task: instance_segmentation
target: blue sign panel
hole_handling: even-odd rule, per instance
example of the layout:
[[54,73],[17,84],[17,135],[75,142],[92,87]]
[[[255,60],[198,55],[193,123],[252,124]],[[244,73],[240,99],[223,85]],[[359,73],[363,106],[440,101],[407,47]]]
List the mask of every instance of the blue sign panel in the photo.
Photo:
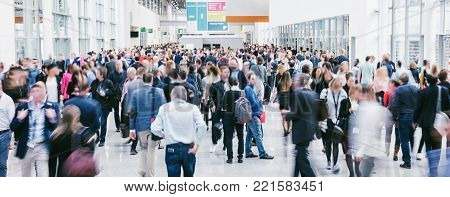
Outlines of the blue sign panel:
[[227,31],[228,29],[228,24],[225,22],[208,22],[208,31]]
[[197,2],[186,2],[187,4],[186,9],[187,17],[187,21],[197,21]]
[[198,2],[197,8],[197,27],[198,31],[207,31],[208,29],[207,12],[207,2]]

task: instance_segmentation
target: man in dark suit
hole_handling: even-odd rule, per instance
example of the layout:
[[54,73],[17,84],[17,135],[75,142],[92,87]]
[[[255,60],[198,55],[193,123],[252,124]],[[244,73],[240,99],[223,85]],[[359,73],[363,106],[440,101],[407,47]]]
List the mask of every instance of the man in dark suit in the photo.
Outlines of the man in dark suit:
[[448,73],[446,69],[442,69],[439,74],[438,76],[439,78],[440,83],[437,85],[444,87],[446,87],[449,91],[450,89],[450,83],[448,81]]
[[32,173],[39,177],[48,177],[49,173],[48,159],[49,155],[48,141],[53,131],[57,126],[60,119],[59,104],[48,102],[46,99],[47,95],[46,94],[45,84],[42,82],[38,82],[34,85],[30,87],[30,93],[31,101],[19,105],[16,109],[16,114],[10,126],[11,130],[19,137],[17,148],[16,157],[22,160],[22,177],[31,177]]
[[[427,82],[430,83],[428,87],[420,92],[417,103],[417,107],[414,113],[414,123],[418,123],[422,130],[425,142],[427,152],[441,148],[441,141],[436,139],[432,138],[432,133],[437,111],[445,111],[449,110],[449,91],[446,87],[442,87],[437,86],[437,78],[431,75],[427,75]],[[441,103],[440,110],[437,108],[439,89],[441,93]]]
[[109,57],[109,61],[107,64],[106,62],[107,74],[106,78],[110,78],[108,77],[116,70],[115,67],[116,63],[116,59],[114,55],[112,54],[110,54]]
[[293,122],[292,133],[292,140],[296,147],[296,158],[294,176],[298,178],[299,172],[302,177],[314,177],[316,176],[312,168],[308,159],[308,147],[310,142],[314,139],[314,135],[318,128],[317,114],[318,108],[318,95],[313,91],[306,88],[309,80],[309,76],[305,74],[299,74],[295,83],[296,89],[293,94],[293,98],[294,102],[292,102],[290,107],[292,111],[281,110],[282,115],[285,116],[286,120]]
[[237,59],[236,58],[232,58],[229,62],[230,73],[230,77],[234,77],[238,79],[239,87],[242,90],[247,86],[248,82],[246,77],[243,71],[239,69],[239,64]]

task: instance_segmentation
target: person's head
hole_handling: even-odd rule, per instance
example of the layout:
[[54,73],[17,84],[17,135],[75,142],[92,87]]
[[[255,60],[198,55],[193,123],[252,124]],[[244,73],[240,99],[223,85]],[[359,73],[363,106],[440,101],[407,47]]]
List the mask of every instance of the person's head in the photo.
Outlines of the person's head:
[[1,74],[4,70],[4,66],[3,62],[0,62],[0,72]]
[[403,84],[408,84],[409,82],[409,77],[407,73],[403,73],[399,76],[399,80],[401,83],[401,84],[405,85]]
[[105,67],[101,67],[97,69],[96,72],[96,78],[100,81],[102,81],[106,78],[107,74],[107,69]]
[[346,84],[350,87],[354,85],[355,85],[355,78],[353,73],[349,72],[348,73],[347,72],[345,76],[346,80]]
[[198,69],[202,64],[202,63],[201,59],[196,59],[195,61],[195,65]]
[[256,80],[257,78],[255,74],[256,73],[254,73],[250,71],[250,72],[247,73],[247,77],[248,83],[249,85],[254,86],[256,84]]
[[371,56],[366,56],[365,61],[368,62],[371,60]]
[[231,87],[236,86],[240,85],[239,84],[239,82],[237,78],[235,77],[230,77],[229,79],[229,83]]
[[342,78],[338,77],[337,77],[333,79],[332,79],[329,84],[330,89],[335,93],[339,92],[339,90],[340,92],[343,86],[342,82],[343,82]]
[[82,125],[80,122],[80,114],[81,114],[80,110],[77,106],[73,105],[69,105],[65,107],[64,108],[61,113],[62,113],[60,122],[59,122],[58,126],[52,134],[51,139],[55,139],[63,134],[70,134],[74,133],[78,131],[78,129],[82,127]]
[[74,64],[72,64],[68,66],[68,68],[67,72],[71,74],[73,74],[73,72],[76,72],[74,71],[78,69],[78,65]]
[[218,76],[220,73],[220,69],[215,66],[211,66],[208,71],[208,73],[212,75],[213,76]]
[[413,62],[411,62],[410,65],[410,69],[414,69],[413,70],[417,69],[418,65],[417,67],[417,63]]
[[30,90],[29,95],[35,103],[36,102],[42,102],[46,97],[46,91],[45,84],[42,82],[40,81],[35,84],[31,86]]
[[133,67],[131,67],[127,69],[127,75],[128,79],[133,80],[136,76],[137,72],[135,68]]
[[257,59],[257,65],[262,65],[264,62],[264,58],[260,56],[258,56]]
[[431,74],[436,77],[438,76],[439,72],[438,65],[437,64],[433,64],[431,67]]
[[375,85],[372,83],[367,86],[362,88],[362,93],[360,97],[360,99],[366,101],[375,102],[376,100],[376,96]]
[[439,72],[438,76],[440,83],[446,82],[448,79],[448,74],[447,70],[443,69]]
[[137,72],[137,76],[142,78],[143,76],[147,71],[148,70],[144,67],[138,67]]
[[151,73],[145,73],[143,76],[143,82],[146,84],[150,84],[150,86],[153,82],[153,74]]
[[314,79],[318,79],[320,76],[322,72],[321,68],[317,67],[313,69],[312,74],[312,78]]
[[294,69],[296,64],[295,65],[295,61],[294,60],[290,60],[292,61],[289,61],[288,66],[289,64],[289,69]]
[[284,72],[281,79],[281,92],[289,92],[291,88],[292,83],[291,74],[288,72]]
[[345,55],[346,53],[345,49],[341,48],[339,50],[339,54],[341,55]]
[[302,71],[300,72],[307,74],[311,74],[311,71],[309,66],[307,65],[303,65],[301,69]]
[[225,81],[228,80],[228,79],[230,75],[230,71],[228,67],[226,66],[222,66],[220,67],[221,75],[220,73],[221,77],[221,80]]
[[351,86],[349,92],[349,97],[353,100],[359,100],[359,98],[361,94],[362,90],[362,86],[360,84],[356,84],[356,85]]
[[426,82],[427,81],[429,85],[436,85],[438,81],[437,77],[433,76],[434,75],[427,74],[426,78]]
[[172,91],[171,94],[171,99],[172,101],[177,100],[181,100],[186,101],[187,99],[187,93],[186,89],[182,86],[175,86]]
[[231,60],[229,62],[229,66],[231,70],[235,70],[239,68],[239,64],[237,59],[235,58],[231,58]]
[[119,60],[120,61],[116,61],[115,64],[115,71],[121,73],[123,70],[123,62]]
[[427,60],[423,60],[423,66],[429,68],[430,66],[430,62]]
[[51,64],[47,66],[47,71],[49,76],[55,76],[59,75],[60,71],[60,70],[56,64]]
[[180,70],[179,72],[179,76],[180,80],[183,80],[181,81],[186,82],[187,78],[187,72],[184,70]]
[[310,78],[310,76],[306,74],[302,73],[298,75],[295,78],[294,83],[293,83],[295,88],[297,89],[298,88],[304,88],[308,86]]
[[390,88],[393,89],[391,88],[396,88],[400,86],[400,84],[401,86],[400,81],[396,80],[392,79],[394,80],[390,80]]
[[179,78],[179,72],[175,69],[171,70],[168,75],[168,76],[172,81],[174,80],[178,80]]

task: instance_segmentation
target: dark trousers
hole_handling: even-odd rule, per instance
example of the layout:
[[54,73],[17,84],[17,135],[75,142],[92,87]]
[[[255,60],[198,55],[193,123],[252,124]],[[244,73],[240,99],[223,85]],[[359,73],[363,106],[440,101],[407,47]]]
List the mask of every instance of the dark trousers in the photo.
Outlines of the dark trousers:
[[99,141],[104,143],[105,141],[107,130],[107,122],[108,116],[111,111],[111,109],[109,108],[102,108],[101,125],[101,131],[99,137]]
[[314,177],[316,176],[312,168],[308,159],[308,151],[309,141],[308,143],[300,144],[296,144],[296,157],[294,173],[294,177],[298,177],[300,173],[301,177]]
[[195,154],[189,154],[188,152],[190,148],[190,145],[186,144],[178,143],[177,144],[173,144],[167,145],[166,149],[166,153],[165,160],[167,168],[168,176],[171,177],[180,177],[181,175],[181,169],[183,169],[183,173],[184,177],[192,177],[194,176],[196,160]]
[[115,103],[113,108],[114,110],[114,115],[116,130],[119,130],[120,128],[120,116],[119,103]]
[[233,135],[235,131],[236,131],[238,139],[238,159],[242,159],[243,158],[244,148],[244,125],[235,123],[234,118],[234,117],[225,116],[223,120],[223,122],[225,145],[227,152],[228,159],[232,159],[233,157]]
[[411,158],[410,153],[413,148],[414,140],[413,135],[414,137],[413,119],[413,115],[411,114],[401,114],[398,118],[398,122],[397,120],[400,136],[400,141],[402,152],[402,160],[407,164],[411,164]]
[[[214,128],[214,125],[221,122],[223,113],[221,111],[217,111],[217,112],[212,113],[212,128]],[[212,142],[215,146],[216,145],[221,137],[222,133],[221,132],[214,129],[211,129],[212,133]]]
[[432,133],[437,131],[433,131],[434,129],[430,127],[422,127],[422,135],[425,142],[426,151],[428,152],[431,151],[439,149],[441,149],[442,144],[441,143],[442,138],[441,138],[439,134],[435,133],[433,136]]

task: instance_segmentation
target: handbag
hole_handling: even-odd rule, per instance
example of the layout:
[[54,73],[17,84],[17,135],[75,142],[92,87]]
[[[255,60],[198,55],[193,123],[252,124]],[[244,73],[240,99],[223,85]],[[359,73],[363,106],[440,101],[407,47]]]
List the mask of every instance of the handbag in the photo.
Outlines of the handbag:
[[75,150],[67,159],[64,163],[63,170],[63,172],[64,176],[71,177],[93,177],[97,175],[98,173],[96,162],[94,158],[94,154],[93,151],[88,148],[84,147]]
[[444,113],[441,110],[442,103],[441,98],[442,100],[441,93],[441,88],[442,87],[438,86],[438,94],[436,110],[436,115],[433,127],[441,136],[445,136],[447,135],[446,130],[447,123],[449,120],[448,116]]
[[325,99],[320,99],[319,102],[319,110],[317,114],[319,116],[317,117],[318,121],[322,121],[327,119],[328,117],[328,108],[327,104],[328,88],[325,95]]

